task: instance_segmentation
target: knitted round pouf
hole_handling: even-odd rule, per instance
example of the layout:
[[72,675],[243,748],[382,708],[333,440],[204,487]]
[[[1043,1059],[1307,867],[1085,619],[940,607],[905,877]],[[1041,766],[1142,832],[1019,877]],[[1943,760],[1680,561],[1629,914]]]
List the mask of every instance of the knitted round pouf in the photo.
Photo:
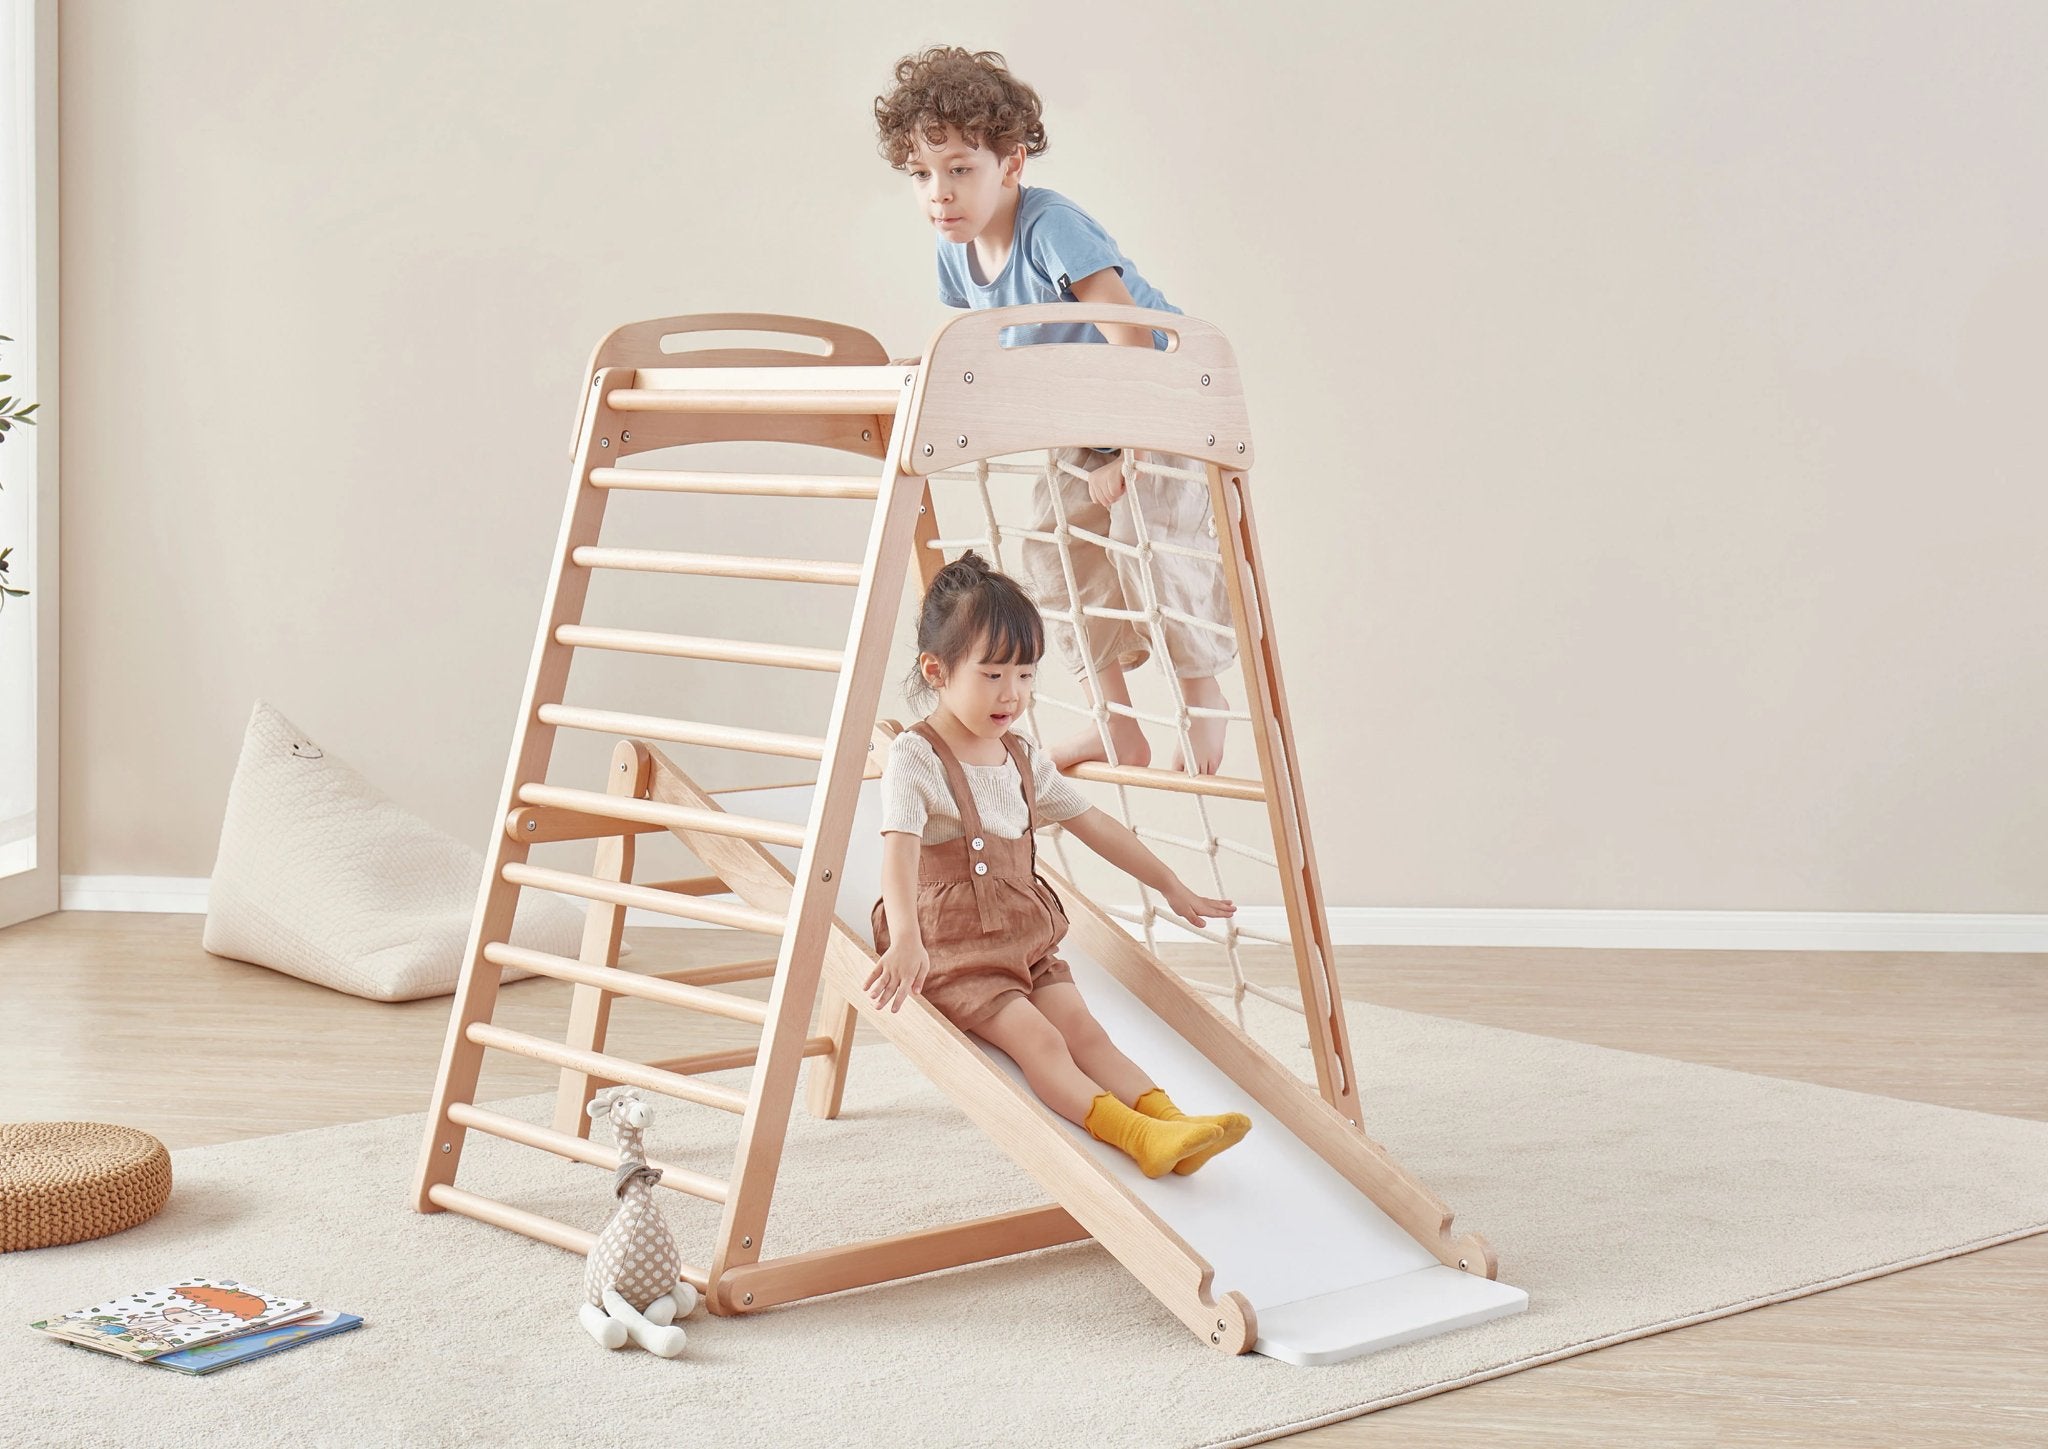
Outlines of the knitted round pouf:
[[86,1122],[0,1123],[0,1252],[64,1245],[113,1234],[144,1223],[161,1210],[171,1190],[171,1158],[162,1143],[149,1134],[116,1125]]

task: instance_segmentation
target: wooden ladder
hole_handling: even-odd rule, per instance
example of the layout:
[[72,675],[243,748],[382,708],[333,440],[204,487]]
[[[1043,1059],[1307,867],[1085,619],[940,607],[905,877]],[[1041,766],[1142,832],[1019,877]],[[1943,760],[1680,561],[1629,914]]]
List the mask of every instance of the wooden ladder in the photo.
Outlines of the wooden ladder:
[[[662,1185],[725,1206],[713,1261],[683,1273],[702,1292],[730,1266],[757,1258],[796,1079],[804,1059],[834,1058],[833,1085],[842,1082],[855,1019],[842,1005],[835,1032],[812,1036],[808,1028],[852,812],[824,806],[855,791],[869,769],[879,673],[857,692],[850,659],[885,655],[913,535],[905,516],[920,507],[922,479],[900,486],[893,465],[866,476],[655,470],[616,466],[626,455],[683,444],[744,440],[813,443],[883,460],[917,370],[895,366],[867,333],[807,319],[754,314],[710,314],[642,322],[613,332],[593,354],[576,436],[571,486],[440,1067],[415,1187],[419,1211],[453,1210],[582,1253],[593,1234],[456,1186],[464,1138],[472,1130],[610,1169],[617,1151],[591,1142],[583,1106],[603,1085],[631,1085],[743,1117],[740,1152],[730,1181],[662,1162]],[[835,673],[840,679],[826,733],[813,737],[567,705],[563,697],[573,653],[582,648]],[[582,621],[589,580],[600,569],[811,583],[852,588],[855,600],[844,651],[591,626]],[[874,500],[866,558],[854,563],[601,547],[598,540],[608,498],[619,489],[767,498]],[[809,823],[801,827],[675,800],[681,773],[650,740],[817,761],[820,779]],[[804,865],[786,912],[706,899],[730,889],[715,876],[654,883],[632,882],[636,836],[658,830],[798,848]],[[603,1052],[611,1001],[625,995],[749,1023],[762,1029],[758,1047],[641,1064]],[[776,957],[652,975],[617,969],[625,911],[630,907],[781,938]],[[485,1048],[552,1064],[563,1071],[554,1126],[545,1128],[481,1108],[473,1101]],[[574,983],[567,1039],[554,1043],[492,1022],[502,969],[518,969]],[[509,944],[519,889],[540,888],[591,902],[577,959]],[[557,729],[620,735],[605,790],[568,788],[545,779]],[[714,332],[779,333],[826,344],[826,353],[757,347],[665,353],[663,338]],[[596,861],[589,875],[528,864],[535,844],[594,838]],[[746,1094],[702,1079],[703,1074],[740,1066],[756,1067]],[[713,988],[762,977],[773,981],[765,1004]],[[891,580],[887,607],[866,606],[875,580]],[[826,1116],[837,1112],[836,1089],[818,1103]]]

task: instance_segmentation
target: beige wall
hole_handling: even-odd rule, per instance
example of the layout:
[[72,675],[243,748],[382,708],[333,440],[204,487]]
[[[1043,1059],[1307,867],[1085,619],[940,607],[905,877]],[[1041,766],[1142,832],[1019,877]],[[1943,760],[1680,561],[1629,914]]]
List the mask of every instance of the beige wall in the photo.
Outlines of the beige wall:
[[[2048,13],[2035,4],[1915,5],[1004,6],[376,3],[289,5],[73,0],[63,11],[64,872],[204,876],[250,701],[262,695],[433,823],[481,843],[497,791],[558,515],[577,371],[599,334],[624,320],[694,310],[765,309],[847,320],[910,352],[938,321],[928,237],[900,180],[875,157],[865,110],[899,52],[940,38],[1003,49],[1048,98],[1052,152],[1028,174],[1093,209],[1171,299],[1229,332],[1245,369],[1263,463],[1254,481],[1328,897],[1336,904],[2026,912],[2048,911],[2048,807],[2039,722],[2048,705],[2048,502],[2039,422],[2048,303],[2048,135],[2038,97]],[[849,556],[860,530],[840,514],[719,537]],[[823,619],[781,604],[763,634],[832,643]],[[679,544],[689,530],[640,514],[642,537]],[[795,709],[808,686],[775,683],[765,703]]]

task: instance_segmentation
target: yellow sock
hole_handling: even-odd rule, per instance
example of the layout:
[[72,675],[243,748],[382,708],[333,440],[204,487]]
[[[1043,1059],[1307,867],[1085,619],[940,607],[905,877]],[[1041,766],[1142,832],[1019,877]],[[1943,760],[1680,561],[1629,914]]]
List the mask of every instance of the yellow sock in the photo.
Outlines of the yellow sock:
[[1123,1104],[1112,1093],[1104,1092],[1094,1097],[1084,1125],[1093,1137],[1129,1154],[1148,1178],[1159,1177],[1188,1155],[1208,1148],[1221,1137],[1221,1129],[1210,1123],[1158,1121]]
[[1180,1111],[1163,1090],[1155,1086],[1138,1097],[1135,1106],[1138,1112],[1160,1121],[1214,1124],[1222,1130],[1222,1136],[1214,1145],[1185,1158],[1173,1167],[1177,1175],[1191,1174],[1211,1158],[1242,1140],[1251,1128],[1251,1119],[1243,1113],[1231,1112],[1217,1115],[1191,1116]]

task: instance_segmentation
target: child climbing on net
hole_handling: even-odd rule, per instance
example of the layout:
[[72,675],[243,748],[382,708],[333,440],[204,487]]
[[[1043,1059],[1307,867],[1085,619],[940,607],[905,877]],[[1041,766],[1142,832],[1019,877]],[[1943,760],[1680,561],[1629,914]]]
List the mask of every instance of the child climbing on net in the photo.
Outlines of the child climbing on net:
[[[1160,649],[1186,731],[1171,768],[1201,775],[1221,771],[1228,703],[1219,680],[1238,652],[1203,462],[1192,457],[1151,450],[1069,446],[1053,449],[1033,490],[1032,514],[1020,554],[1031,593],[1052,618],[1055,639],[1074,670],[1097,721],[1049,750],[1057,767],[1104,758],[1126,766],[1148,766],[1152,750],[1133,709],[1126,675]],[[894,88],[874,104],[880,148],[892,166],[910,176],[918,209],[935,235],[938,294],[948,307],[979,309],[1043,303],[1110,304],[1179,313],[1091,213],[1058,192],[1022,183],[1026,161],[1048,149],[1040,98],[997,54],[938,45],[898,61]],[[1168,337],[1148,326],[1076,322],[1007,327],[1004,346],[1086,342],[1162,350]]]
[[936,697],[936,708],[895,740],[883,773],[882,895],[871,915],[879,961],[864,986],[875,1004],[895,1012],[909,994],[921,994],[955,1025],[1005,1051],[1043,1102],[1096,1138],[1129,1154],[1147,1177],[1190,1173],[1246,1135],[1251,1120],[1242,1113],[1187,1117],[1146,1073],[1119,1050],[1090,1012],[1056,948],[1069,926],[1060,899],[1035,870],[1034,822],[1059,821],[1084,844],[1162,895],[1171,910],[1194,925],[1236,913],[1233,902],[1199,897],[1119,822],[1088,804],[1040,748],[1010,731],[1029,702],[1045,635],[1039,611],[1016,583],[971,551],[938,572],[920,605],[912,698]]

